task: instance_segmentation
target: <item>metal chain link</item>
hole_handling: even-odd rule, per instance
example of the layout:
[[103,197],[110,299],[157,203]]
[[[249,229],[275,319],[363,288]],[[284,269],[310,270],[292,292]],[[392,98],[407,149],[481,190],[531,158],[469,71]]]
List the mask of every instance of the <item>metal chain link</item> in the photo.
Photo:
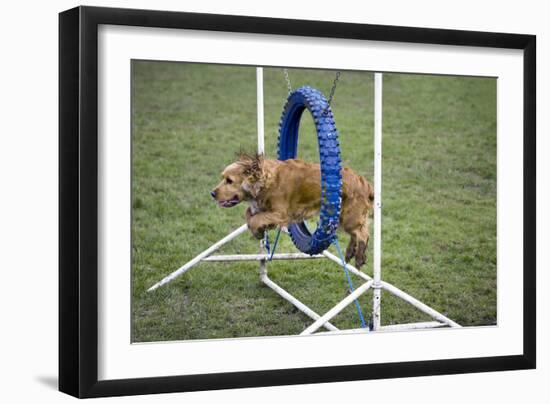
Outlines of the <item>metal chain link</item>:
[[[341,74],[341,72],[337,70],[336,75],[329,95],[327,107],[323,113],[325,114],[327,113],[330,106],[335,93],[336,88]],[[292,87],[290,79],[288,72],[288,69],[284,68],[283,71],[286,82],[287,83],[288,93],[289,95],[292,91]]]
[[324,111],[323,113],[326,114],[328,111],[328,109],[331,105],[332,101],[337,85],[341,72],[337,70],[335,78],[333,82],[332,88],[331,88],[328,100],[327,107]]
[[288,90],[288,94],[290,94],[292,92],[292,88],[291,83],[288,72],[288,69],[284,68],[286,69],[283,69],[284,76],[287,83]]

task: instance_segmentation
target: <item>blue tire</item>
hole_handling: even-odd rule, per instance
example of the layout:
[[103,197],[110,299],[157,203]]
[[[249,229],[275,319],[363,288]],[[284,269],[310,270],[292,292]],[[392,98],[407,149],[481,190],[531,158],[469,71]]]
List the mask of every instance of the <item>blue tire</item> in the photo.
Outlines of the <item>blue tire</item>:
[[305,85],[291,93],[288,98],[279,124],[278,155],[279,160],[295,159],[297,155],[299,124],[303,111],[307,108],[311,114],[316,127],[319,149],[321,172],[320,218],[315,231],[312,235],[304,222],[292,223],[288,228],[292,241],[299,250],[310,255],[318,254],[327,249],[335,239],[340,217],[342,184],[340,151],[337,131],[331,109],[324,95],[319,90]]

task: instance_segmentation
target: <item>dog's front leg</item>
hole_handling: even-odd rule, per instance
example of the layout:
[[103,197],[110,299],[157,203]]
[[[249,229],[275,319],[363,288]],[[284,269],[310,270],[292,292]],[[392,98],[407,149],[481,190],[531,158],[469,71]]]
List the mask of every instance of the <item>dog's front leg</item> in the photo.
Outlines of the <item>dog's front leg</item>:
[[246,209],[245,214],[245,218],[247,222],[248,223],[251,217],[254,215],[253,210],[250,206]]
[[247,209],[247,221],[248,227],[256,239],[263,239],[266,230],[275,226],[280,223],[280,219],[278,215],[271,212],[260,212],[254,215],[250,214]]

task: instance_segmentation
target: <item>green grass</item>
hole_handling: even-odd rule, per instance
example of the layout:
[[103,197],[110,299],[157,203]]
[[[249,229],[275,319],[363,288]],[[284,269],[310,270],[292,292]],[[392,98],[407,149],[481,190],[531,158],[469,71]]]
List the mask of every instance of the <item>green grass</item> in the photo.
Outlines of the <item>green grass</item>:
[[[310,320],[259,282],[257,263],[202,263],[171,283],[149,294],[146,289],[243,223],[244,204],[231,209],[218,208],[208,193],[218,182],[220,172],[240,150],[256,150],[256,95],[255,68],[177,63],[133,62],[132,87],[132,263],[132,340],[136,342],[296,334],[310,324]],[[496,324],[496,79],[396,74],[384,75],[383,212],[382,277],[465,326]],[[343,72],[332,105],[341,139],[343,162],[373,181],[373,74],[358,72]],[[268,265],[271,278],[319,313],[325,312],[346,295],[346,280],[342,269],[327,260],[275,262]],[[276,158],[277,126],[287,90],[281,69],[268,68],[264,72],[266,148],[267,157]],[[426,316],[385,292],[382,296],[382,324],[429,320]],[[334,75],[331,71],[290,69],[293,87],[309,84],[328,94]],[[310,117],[303,117],[298,155],[310,161],[318,161],[316,138]],[[220,250],[225,253],[257,253],[259,245],[248,232]],[[353,304],[335,318],[333,323],[340,328],[356,328],[360,324]],[[277,251],[296,251],[289,239],[283,236]],[[370,312],[372,293],[359,299],[365,312]],[[363,270],[372,275],[372,259]],[[341,245],[347,244],[347,235],[340,233]]]

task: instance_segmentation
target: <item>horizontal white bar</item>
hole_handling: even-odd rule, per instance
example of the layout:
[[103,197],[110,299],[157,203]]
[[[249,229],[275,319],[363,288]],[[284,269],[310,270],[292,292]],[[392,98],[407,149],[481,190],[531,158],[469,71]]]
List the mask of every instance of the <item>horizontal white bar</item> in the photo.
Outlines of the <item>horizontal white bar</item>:
[[442,327],[447,327],[448,325],[444,323],[436,321],[430,322],[422,322],[412,323],[398,324],[383,326],[380,327],[380,330],[385,331],[396,331],[400,330],[419,329],[435,328]]
[[243,225],[208,248],[196,256],[191,260],[181,267],[148,289],[148,292],[152,291],[172,281],[177,277],[184,273],[205,258],[217,250],[222,246],[235,238],[249,229],[248,228],[247,224],[243,224]]
[[[265,275],[261,277],[262,282],[272,289],[284,299],[288,301],[305,314],[314,320],[318,320],[321,316],[297,299],[285,290],[279,286]],[[327,321],[323,325],[326,329],[333,331],[339,331],[336,327]]]
[[431,316],[431,317],[452,327],[461,327],[460,325],[438,312],[415,298],[405,292],[390,284],[386,282],[382,281],[381,284],[384,289],[409,303],[421,311]]
[[[234,255],[214,255],[204,258],[203,261],[212,262],[220,262],[243,261],[255,261],[268,260],[270,255],[262,254],[236,254]],[[309,259],[313,259],[324,258],[324,255],[315,255],[311,256],[307,254],[299,253],[279,253],[273,255],[272,260],[290,260]]]
[[307,335],[311,334],[319,329],[322,325],[342,311],[346,307],[356,299],[362,294],[366,292],[372,285],[373,281],[372,280],[365,283],[359,287],[353,292],[344,298],[344,299],[311,325],[304,330],[300,335]]
[[347,329],[335,331],[319,331],[312,335],[318,336],[316,335],[325,335],[330,334],[328,335],[335,334],[356,334],[373,332],[368,329],[370,328],[357,328],[353,329]]
[[367,328],[359,328],[342,330],[334,331],[320,331],[313,335],[335,334],[333,333],[344,334],[354,334],[374,332],[382,332],[400,331],[414,329],[426,329],[433,328],[446,327],[447,325],[443,323],[439,322],[420,322],[416,323],[398,324],[395,325],[381,326],[378,331],[370,330]]

